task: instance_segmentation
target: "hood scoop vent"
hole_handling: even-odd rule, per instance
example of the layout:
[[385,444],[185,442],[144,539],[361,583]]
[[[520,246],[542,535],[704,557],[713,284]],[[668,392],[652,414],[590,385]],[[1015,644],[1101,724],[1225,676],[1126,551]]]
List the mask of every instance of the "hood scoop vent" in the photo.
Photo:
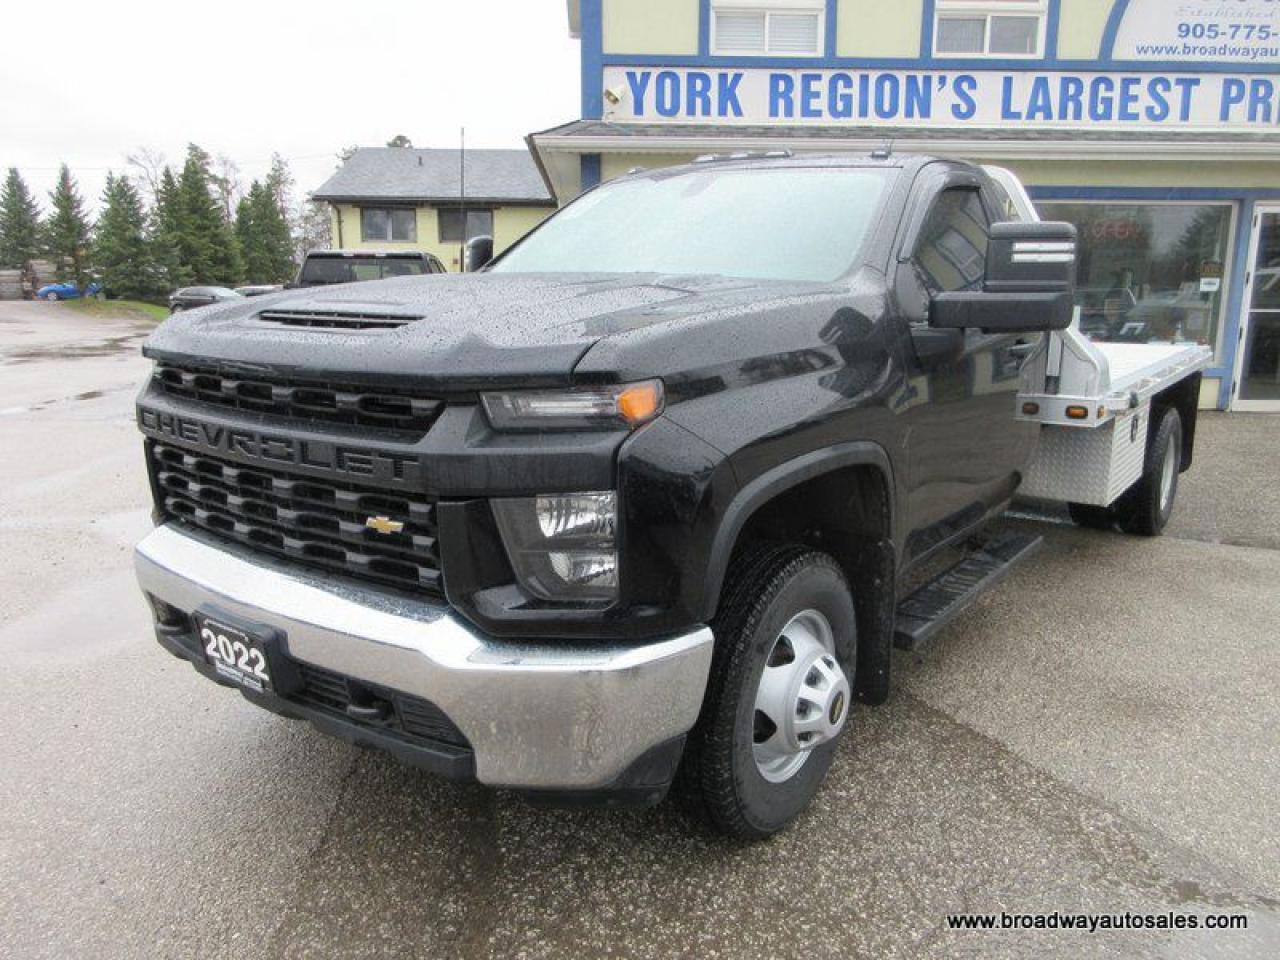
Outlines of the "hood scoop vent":
[[423,318],[419,316],[397,315],[363,311],[346,311],[317,309],[265,309],[258,314],[256,319],[262,323],[319,330],[346,331],[374,331],[396,329]]

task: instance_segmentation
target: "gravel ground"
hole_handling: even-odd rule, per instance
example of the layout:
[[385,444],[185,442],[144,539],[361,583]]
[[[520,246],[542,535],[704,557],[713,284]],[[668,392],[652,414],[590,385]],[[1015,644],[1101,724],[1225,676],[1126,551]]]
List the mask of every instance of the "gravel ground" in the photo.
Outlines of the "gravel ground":
[[[668,804],[651,812],[615,814],[534,810],[506,794],[441,782],[259,711],[157,648],[130,570],[130,546],[148,530],[148,496],[130,404],[147,367],[136,354],[141,328],[80,317],[54,304],[0,304],[0,693],[7,705],[0,747],[0,956],[7,957],[787,957],[1268,957],[1280,954],[1280,641],[1274,625],[1280,614],[1280,420],[1242,414],[1202,418],[1196,467],[1183,478],[1179,514],[1168,536],[1152,541],[1076,530],[1050,515],[1008,521],[1046,535],[1046,550],[972,608],[927,652],[899,656],[890,704],[856,712],[826,788],[812,811],[784,836],[750,847],[704,835]],[[946,929],[948,912],[1247,913],[1247,932],[961,932]]]

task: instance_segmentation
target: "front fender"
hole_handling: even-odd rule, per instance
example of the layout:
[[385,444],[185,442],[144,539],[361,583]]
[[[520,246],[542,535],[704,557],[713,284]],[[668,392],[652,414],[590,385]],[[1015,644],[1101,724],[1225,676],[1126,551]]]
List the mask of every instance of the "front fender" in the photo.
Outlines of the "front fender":
[[[722,511],[722,516],[709,549],[700,607],[702,618],[708,620],[714,616],[725,576],[740,534],[750,517],[772,499],[792,488],[830,472],[855,466],[871,466],[883,473],[888,491],[894,490],[894,476],[891,460],[883,447],[872,441],[852,441],[816,450],[782,463],[762,473],[740,488]],[[890,536],[891,540],[894,526],[893,497],[888,502],[890,513]]]

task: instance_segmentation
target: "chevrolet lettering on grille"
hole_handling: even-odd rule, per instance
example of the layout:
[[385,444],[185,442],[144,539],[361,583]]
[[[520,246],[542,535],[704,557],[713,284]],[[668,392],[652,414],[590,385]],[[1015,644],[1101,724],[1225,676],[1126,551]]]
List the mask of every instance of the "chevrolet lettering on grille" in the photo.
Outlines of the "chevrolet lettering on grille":
[[338,444],[269,434],[249,429],[224,426],[152,409],[140,405],[137,410],[138,423],[143,432],[157,439],[192,445],[211,452],[224,453],[254,461],[262,461],[316,468],[363,477],[400,482],[413,483],[420,481],[420,463],[416,457],[387,451],[356,448]]

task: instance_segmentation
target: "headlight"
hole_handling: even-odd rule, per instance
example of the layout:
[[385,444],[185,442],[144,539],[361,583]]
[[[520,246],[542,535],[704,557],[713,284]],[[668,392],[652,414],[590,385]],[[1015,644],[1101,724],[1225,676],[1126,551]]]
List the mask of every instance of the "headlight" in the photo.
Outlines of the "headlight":
[[536,597],[549,601],[594,602],[611,600],[617,595],[616,493],[610,492],[540,495],[530,498],[493,500],[493,507],[506,549],[516,575],[522,586]]
[[493,429],[504,431],[602,429],[638,426],[656,417],[663,409],[663,390],[661,380],[651,380],[632,384],[584,388],[559,391],[525,391],[481,394],[481,400]]

